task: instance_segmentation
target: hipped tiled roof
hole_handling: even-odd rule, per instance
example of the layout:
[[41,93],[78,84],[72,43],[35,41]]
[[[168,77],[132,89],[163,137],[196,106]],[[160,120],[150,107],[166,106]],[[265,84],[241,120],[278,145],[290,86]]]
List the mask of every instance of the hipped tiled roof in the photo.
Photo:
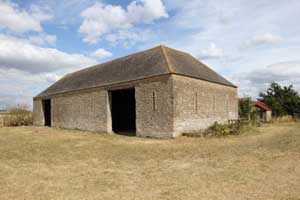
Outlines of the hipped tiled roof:
[[258,101],[254,102],[256,104],[254,105],[264,110],[268,111],[272,111],[272,110],[269,106],[262,102]]
[[75,72],[67,75],[52,85],[36,97],[43,97],[55,94],[103,86],[148,78],[158,76],[170,74],[176,74],[190,77],[207,81],[232,87],[236,87],[236,86],[219,75],[197,59],[189,54],[164,46],[160,46],[123,57],[104,63]]

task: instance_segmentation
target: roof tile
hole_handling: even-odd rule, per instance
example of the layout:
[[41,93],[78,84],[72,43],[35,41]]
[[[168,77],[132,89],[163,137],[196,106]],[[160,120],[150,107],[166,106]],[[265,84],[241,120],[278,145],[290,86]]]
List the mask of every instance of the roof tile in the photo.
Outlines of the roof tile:
[[195,58],[189,54],[163,46],[159,46],[154,48],[139,52],[104,63],[87,68],[67,75],[52,85],[36,97],[43,97],[55,94],[85,89],[107,85],[143,79],[168,74],[177,74],[204,80],[233,87],[237,87],[229,82]]

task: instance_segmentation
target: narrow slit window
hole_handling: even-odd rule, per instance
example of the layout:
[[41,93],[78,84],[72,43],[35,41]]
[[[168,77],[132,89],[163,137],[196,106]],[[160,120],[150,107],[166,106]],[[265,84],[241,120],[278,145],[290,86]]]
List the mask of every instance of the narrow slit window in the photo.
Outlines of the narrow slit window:
[[213,99],[213,111],[216,111],[216,96],[214,94]]
[[225,104],[226,108],[226,112],[230,111],[229,110],[229,98],[227,94],[226,96]]
[[198,93],[196,91],[195,96],[195,109],[197,112],[198,108]]
[[153,109],[153,111],[156,111],[156,92],[153,92],[152,95]]

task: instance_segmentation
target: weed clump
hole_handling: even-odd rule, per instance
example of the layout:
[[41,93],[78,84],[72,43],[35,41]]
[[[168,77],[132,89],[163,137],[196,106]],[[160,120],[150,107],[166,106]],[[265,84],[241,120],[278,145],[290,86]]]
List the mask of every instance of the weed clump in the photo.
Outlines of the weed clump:
[[3,117],[3,125],[6,126],[25,126],[32,125],[33,123],[33,116],[32,112],[27,109],[27,106],[18,106],[10,109],[9,110],[9,114]]

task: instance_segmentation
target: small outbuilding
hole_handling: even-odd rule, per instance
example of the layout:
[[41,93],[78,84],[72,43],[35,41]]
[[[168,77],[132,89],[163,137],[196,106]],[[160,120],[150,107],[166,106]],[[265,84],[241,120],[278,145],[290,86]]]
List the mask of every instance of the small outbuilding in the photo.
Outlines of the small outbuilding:
[[230,120],[238,120],[238,109],[237,86],[226,80],[197,59],[189,54],[164,46],[159,46],[154,48],[123,57],[69,74],[52,85],[33,99],[34,125],[49,126],[111,133],[116,132],[130,132],[142,137],[175,137],[182,133],[206,128],[215,122],[226,123]]
[[255,107],[257,110],[257,115],[259,119],[263,122],[270,122],[272,119],[272,110],[269,106],[264,103],[260,101],[255,101],[254,103]]

